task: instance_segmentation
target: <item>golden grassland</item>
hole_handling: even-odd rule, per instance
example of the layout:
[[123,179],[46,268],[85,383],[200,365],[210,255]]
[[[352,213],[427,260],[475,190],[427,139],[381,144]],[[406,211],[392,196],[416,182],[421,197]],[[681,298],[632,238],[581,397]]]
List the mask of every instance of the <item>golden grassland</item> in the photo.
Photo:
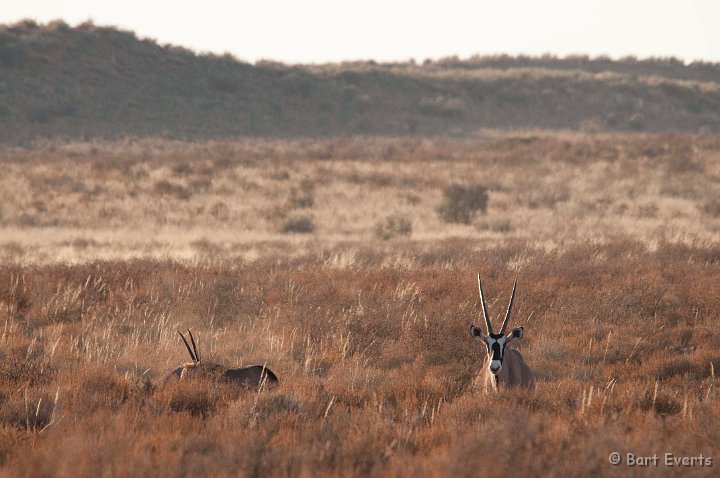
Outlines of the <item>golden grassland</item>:
[[[693,467],[692,475],[713,476],[720,459],[720,404],[715,382],[720,360],[720,247],[717,236],[720,225],[720,137],[707,135],[595,135],[489,132],[477,139],[338,139],[318,141],[249,140],[190,144],[148,140],[107,143],[46,143],[30,149],[4,149],[0,161],[1,220],[0,251],[0,476],[342,476],[613,475],[620,471],[657,476],[677,473],[677,467],[617,468],[607,463],[610,452],[713,457],[713,467]],[[503,312],[515,274],[520,280],[510,326],[525,326],[525,337],[517,346],[537,377],[536,392],[507,391],[502,399],[487,396],[472,384],[485,353],[469,335],[469,324],[481,322],[475,274],[482,272],[492,314]],[[188,358],[175,330],[193,328],[205,358],[234,367],[265,363],[281,377],[278,389],[242,391],[203,381],[162,385],[161,377]],[[467,224],[444,224],[436,212],[444,188],[453,183],[486,185],[489,207]],[[287,225],[301,216],[315,226],[308,234]],[[390,216],[409,226],[380,233]]]
[[[411,236],[398,234],[396,238],[418,244],[454,238],[471,239],[480,247],[521,239],[549,250],[579,242],[605,242],[617,237],[632,238],[652,249],[660,243],[715,244],[720,238],[720,135],[588,135],[540,132],[511,135],[490,131],[476,139],[421,139],[245,140],[234,142],[189,143],[147,140],[104,143],[45,143],[31,149],[7,148],[0,151],[0,257],[6,260],[40,262],[157,257],[185,260],[225,257],[253,260],[270,255],[292,257],[344,244],[401,250],[378,239],[377,229],[390,217],[404,218],[410,224]],[[471,224],[447,224],[435,213],[445,188],[454,183],[483,185],[489,189],[488,212],[475,217]],[[305,217],[315,226],[311,234],[283,233],[289,221]]]

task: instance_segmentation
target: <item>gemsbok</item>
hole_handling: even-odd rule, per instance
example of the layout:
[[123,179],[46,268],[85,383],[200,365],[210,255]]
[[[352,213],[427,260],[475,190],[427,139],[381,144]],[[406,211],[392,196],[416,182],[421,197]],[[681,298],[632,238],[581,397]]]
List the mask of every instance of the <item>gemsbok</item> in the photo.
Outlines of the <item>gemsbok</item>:
[[241,368],[228,368],[218,364],[202,362],[200,357],[196,343],[191,331],[187,329],[192,345],[192,350],[184,335],[178,331],[186,347],[191,358],[191,362],[184,363],[173,371],[166,377],[165,382],[175,380],[185,380],[195,378],[204,378],[239,385],[250,388],[266,387],[271,388],[279,384],[279,380],[273,371],[263,365],[257,365]]
[[478,385],[484,386],[486,393],[508,387],[520,387],[532,391],[535,386],[535,379],[530,369],[518,351],[507,347],[508,344],[523,337],[523,327],[516,327],[509,335],[505,335],[515,295],[517,283],[517,278],[515,279],[509,304],[500,332],[496,334],[493,331],[483,293],[480,275],[478,273],[478,283],[483,315],[489,334],[485,335],[481,328],[473,324],[470,328],[471,335],[477,340],[482,340],[486,347],[487,353],[487,366],[483,368],[478,377]]

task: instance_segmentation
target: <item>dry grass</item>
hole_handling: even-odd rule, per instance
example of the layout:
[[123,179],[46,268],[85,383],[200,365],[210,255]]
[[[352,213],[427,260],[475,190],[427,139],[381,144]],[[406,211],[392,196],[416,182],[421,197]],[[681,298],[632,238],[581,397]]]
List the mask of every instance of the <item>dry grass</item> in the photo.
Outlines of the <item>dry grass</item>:
[[[720,457],[720,403],[715,383],[720,364],[720,275],[719,218],[707,205],[717,203],[720,141],[714,136],[489,135],[475,140],[355,139],[187,144],[160,142],[50,144],[30,150],[4,150],[0,162],[0,255],[0,476],[392,476],[561,475],[614,475],[619,470],[607,464],[610,451]],[[482,270],[490,309],[499,314],[516,273],[520,279],[511,325],[526,326],[520,349],[539,381],[534,395],[511,391],[500,401],[484,395],[471,386],[484,355],[467,330],[480,317],[475,275]],[[198,334],[204,359],[234,367],[264,363],[279,375],[281,385],[275,390],[241,392],[208,381],[161,385],[161,377],[188,358],[175,330],[190,327]],[[462,182],[488,187],[488,210],[466,225],[448,225],[435,213],[445,186]],[[410,237],[399,233],[387,241],[376,230],[390,216],[412,224]],[[284,222],[299,215],[312,216],[316,229],[308,234],[280,233]],[[652,475],[674,474],[675,468],[657,467]],[[714,467],[694,470],[694,474],[712,476]]]
[[[585,242],[608,242],[619,236],[640,241],[652,250],[660,241],[704,245],[720,241],[720,218],[714,205],[720,202],[720,136],[666,135],[593,135],[534,133],[510,135],[490,132],[474,140],[426,139],[341,139],[317,141],[247,140],[236,142],[181,143],[147,140],[110,143],[48,143],[28,150],[5,148],[0,155],[0,259],[27,262],[106,260],[151,257],[191,260],[240,257],[247,260],[279,255],[295,257],[343,243],[382,242],[376,227],[389,216],[401,217],[412,225],[411,241],[428,242],[453,238],[474,238],[480,247],[521,239],[547,249]],[[447,224],[437,211],[443,204],[443,191],[455,184],[488,187],[487,210],[468,217],[469,224]],[[306,234],[291,233],[299,219],[314,227],[300,227]]]
[[[612,450],[718,456],[720,403],[712,370],[720,368],[720,334],[714,324],[720,308],[720,250],[661,245],[654,253],[631,241],[592,246],[573,246],[562,252],[547,252],[519,243],[477,252],[469,242],[456,241],[411,251],[412,266],[387,266],[387,258],[370,249],[355,252],[354,259],[338,266],[319,254],[280,263],[270,260],[191,265],[154,261],[102,262],[73,266],[6,266],[0,269],[1,372],[0,475],[186,476],[198,473],[220,476],[295,475],[475,475],[479,465],[490,474],[612,474],[606,458]],[[505,300],[511,276],[521,273],[513,323],[527,327],[521,350],[538,377],[537,393],[510,392],[502,402],[487,397],[470,386],[483,354],[466,329],[478,316],[478,300],[473,274],[482,267],[493,311]],[[206,356],[231,367],[264,362],[279,374],[282,384],[274,391],[238,393],[217,384],[193,382],[162,386],[158,379],[187,357],[174,330],[193,326]],[[464,265],[449,265],[446,257],[464,257]]]

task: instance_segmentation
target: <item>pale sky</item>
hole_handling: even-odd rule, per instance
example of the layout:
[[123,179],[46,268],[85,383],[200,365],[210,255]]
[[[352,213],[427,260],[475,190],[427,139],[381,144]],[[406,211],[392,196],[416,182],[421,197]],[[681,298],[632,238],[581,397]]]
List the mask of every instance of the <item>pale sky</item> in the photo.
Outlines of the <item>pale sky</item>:
[[185,1],[147,0],[0,0],[0,23],[13,23],[26,17],[43,23],[60,18],[73,26],[91,19],[96,25],[114,26],[133,31],[140,37],[186,47],[199,52],[230,53],[245,61],[268,59],[291,63],[315,63],[357,60],[396,61],[434,59],[455,55],[462,58],[477,54],[517,54],[540,55],[547,53],[563,56],[571,54],[606,55],[615,58],[632,55],[642,58],[653,56],[720,62],[720,0],[474,0],[417,1],[368,0],[353,2],[322,0]]

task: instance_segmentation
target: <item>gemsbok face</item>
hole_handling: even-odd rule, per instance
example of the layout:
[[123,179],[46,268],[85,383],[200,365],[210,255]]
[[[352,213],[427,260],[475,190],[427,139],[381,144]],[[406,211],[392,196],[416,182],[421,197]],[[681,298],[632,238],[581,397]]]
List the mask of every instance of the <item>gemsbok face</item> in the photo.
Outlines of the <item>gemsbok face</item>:
[[472,337],[483,342],[486,348],[488,360],[487,365],[481,372],[479,377],[487,392],[491,390],[497,391],[504,387],[523,387],[529,390],[534,390],[535,380],[529,368],[518,351],[507,347],[513,340],[520,340],[523,336],[523,327],[516,327],[510,334],[506,335],[506,331],[515,295],[517,283],[517,277],[514,283],[510,300],[500,332],[496,334],[493,331],[484,297],[481,283],[480,274],[478,274],[478,283],[483,315],[488,331],[487,336],[479,326],[471,325],[470,330]]
[[191,362],[184,363],[173,371],[166,377],[165,381],[178,380],[188,380],[196,377],[210,379],[243,386],[248,388],[273,387],[279,384],[277,376],[268,368],[263,365],[257,365],[241,368],[228,368],[218,364],[208,363],[201,361],[196,342],[189,328],[188,333],[192,344],[192,348],[183,334],[178,332],[186,347],[191,358]]

